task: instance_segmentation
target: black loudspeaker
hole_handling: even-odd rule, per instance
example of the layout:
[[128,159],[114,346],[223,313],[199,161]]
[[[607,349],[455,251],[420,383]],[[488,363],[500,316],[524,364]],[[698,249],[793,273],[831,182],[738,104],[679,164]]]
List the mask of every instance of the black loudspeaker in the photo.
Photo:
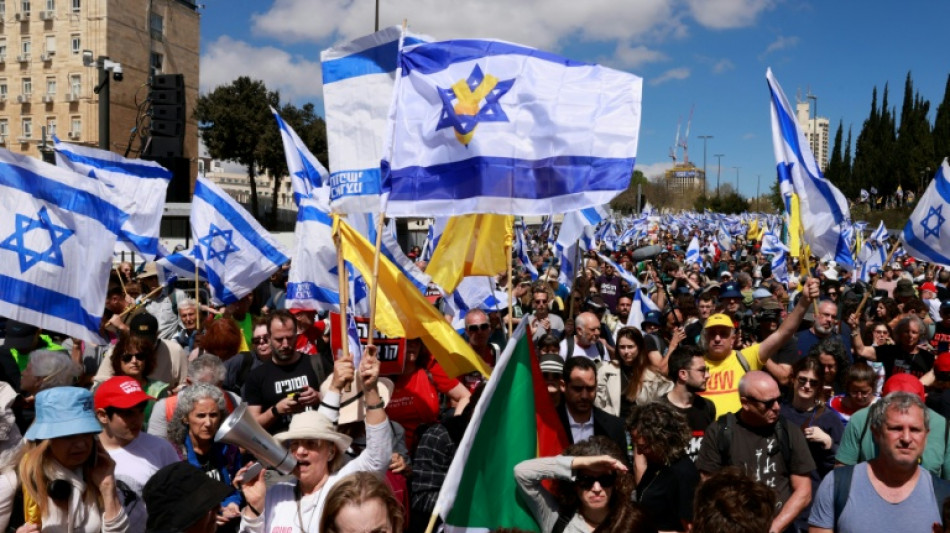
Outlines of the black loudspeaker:
[[[191,201],[191,167],[190,162],[187,158],[176,156],[171,156],[165,157],[144,155],[142,159],[150,160],[158,163],[167,169],[172,173],[172,178],[166,193],[166,202],[171,202],[186,203]],[[153,137],[152,142],[161,138],[157,137]]]
[[153,158],[175,158],[183,156],[183,144],[185,132],[186,119],[184,85],[184,78],[182,74],[155,75],[150,83],[149,99],[151,106],[149,113],[151,120],[149,131],[151,138],[148,148],[144,155]]

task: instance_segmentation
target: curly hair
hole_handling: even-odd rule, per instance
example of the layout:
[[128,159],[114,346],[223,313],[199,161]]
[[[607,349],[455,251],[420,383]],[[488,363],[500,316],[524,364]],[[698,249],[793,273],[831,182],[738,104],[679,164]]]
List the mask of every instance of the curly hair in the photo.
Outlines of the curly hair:
[[156,365],[155,346],[150,338],[135,335],[131,335],[126,332],[121,332],[111,355],[110,360],[115,376],[125,375],[121,368],[122,360],[122,356],[131,353],[135,353],[146,354],[143,369],[142,376],[146,377],[152,374]]
[[[629,524],[638,518],[637,513],[631,502],[631,496],[635,487],[635,482],[633,476],[630,472],[617,472],[617,479],[612,491],[609,503],[610,512],[606,519],[595,529],[595,533],[625,533],[630,531]],[[561,455],[573,457],[608,455],[626,464],[626,454],[616,443],[604,436],[595,436],[588,439],[571,445]],[[579,512],[579,500],[574,482],[569,480],[555,480],[554,485],[554,494],[562,508]]]
[[339,529],[336,526],[336,517],[342,509],[349,505],[360,506],[377,498],[385,508],[392,533],[402,533],[404,517],[402,507],[387,484],[378,475],[368,472],[357,472],[344,477],[335,484],[326,497],[325,503],[318,530],[327,533],[338,533]]
[[669,404],[658,402],[652,402],[647,404],[635,406],[626,420],[629,433],[644,439],[652,451],[659,456],[658,460],[663,463],[669,464],[675,461],[685,454],[691,437],[691,433],[688,422],[682,413]]
[[829,355],[834,359],[836,367],[833,386],[836,392],[843,391],[846,386],[846,378],[851,365],[846,357],[846,352],[843,344],[841,340],[834,336],[829,336],[811,347],[807,355],[812,356],[819,357],[823,354]]
[[219,420],[223,421],[227,415],[226,404],[223,392],[215,385],[202,382],[198,382],[182,389],[177,396],[177,404],[173,415],[168,424],[168,441],[182,448],[189,429],[187,418],[199,400],[212,399],[218,407],[220,416]]
[[224,361],[237,354],[240,348],[243,333],[237,323],[233,319],[225,317],[220,317],[209,322],[205,327],[205,332],[199,342],[201,349],[219,357]]
[[776,493],[764,484],[755,481],[738,467],[732,466],[721,469],[698,486],[695,494],[692,529],[692,533],[758,533],[769,531],[776,504]]

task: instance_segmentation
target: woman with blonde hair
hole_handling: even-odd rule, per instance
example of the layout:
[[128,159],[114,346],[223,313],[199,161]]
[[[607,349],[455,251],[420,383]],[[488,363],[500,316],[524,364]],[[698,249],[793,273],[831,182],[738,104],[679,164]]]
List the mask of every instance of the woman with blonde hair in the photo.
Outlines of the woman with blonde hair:
[[17,529],[17,533],[32,533],[41,531],[100,532],[115,533],[128,531],[129,520],[117,496],[114,473],[115,463],[100,444],[96,435],[102,430],[93,410],[93,397],[88,390],[75,387],[55,387],[39,392],[36,397],[36,418],[26,434],[18,469],[5,471],[0,478],[0,521],[9,521],[18,485],[22,485],[23,498],[31,503],[24,504],[26,522]]
[[357,472],[340,480],[328,494],[320,524],[319,531],[326,533],[341,533],[349,531],[371,531],[375,533],[402,533],[403,510],[389,486],[377,475],[367,472]]

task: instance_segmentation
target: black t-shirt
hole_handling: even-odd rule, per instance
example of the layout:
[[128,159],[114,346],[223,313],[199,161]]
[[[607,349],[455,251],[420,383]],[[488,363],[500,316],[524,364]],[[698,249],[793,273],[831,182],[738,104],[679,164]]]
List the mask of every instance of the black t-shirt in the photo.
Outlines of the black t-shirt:
[[650,516],[658,531],[685,531],[683,521],[692,522],[692,510],[695,490],[701,478],[698,471],[688,456],[684,455],[669,465],[649,463],[637,488],[638,502]]
[[[320,390],[320,381],[309,361],[309,356],[301,354],[296,362],[288,365],[277,365],[272,361],[268,361],[247,376],[244,390],[246,402],[250,405],[260,406],[262,412],[269,409],[282,399],[295,392],[301,392],[308,386]],[[290,415],[282,415],[267,429],[272,434],[286,430],[290,420]]]
[[931,346],[934,348],[934,352],[939,354],[950,350],[950,324],[945,323],[943,320],[935,324],[935,332],[933,337],[930,342]]
[[694,395],[692,405],[687,408],[682,408],[675,405],[670,402],[667,395],[663,395],[659,400],[673,407],[680,412],[685,415],[691,431],[691,438],[688,446],[687,453],[691,460],[695,461],[699,451],[706,429],[712,422],[716,420],[716,408],[713,402],[701,396]]
[[904,373],[909,373],[919,378],[924,375],[932,369],[935,358],[933,354],[923,350],[919,350],[914,354],[907,353],[900,347],[896,345],[884,345],[875,347],[877,361],[881,362],[884,366],[887,379],[895,374]]

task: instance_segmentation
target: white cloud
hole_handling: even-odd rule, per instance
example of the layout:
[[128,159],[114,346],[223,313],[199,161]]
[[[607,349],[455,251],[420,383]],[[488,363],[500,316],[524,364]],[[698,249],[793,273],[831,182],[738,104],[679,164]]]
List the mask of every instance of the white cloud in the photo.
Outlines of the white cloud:
[[650,85],[655,86],[674,80],[680,80],[687,79],[691,73],[690,69],[685,67],[681,67],[668,70],[659,76],[648,81]]
[[[676,4],[665,0],[639,0],[622,6],[614,0],[522,0],[515,2],[500,0],[471,0],[450,7],[441,0],[406,0],[398,3],[386,2],[381,6],[380,27],[401,24],[405,18],[414,31],[438,38],[492,38],[506,40],[550,50],[557,50],[560,43],[573,36],[592,41],[628,40],[634,34],[643,42],[685,35],[686,28],[682,21],[684,13],[674,11]],[[373,3],[348,0],[321,0],[317,9],[313,0],[275,0],[269,10],[252,16],[252,30],[255,35],[285,42],[314,42],[324,46],[331,41],[348,40],[372,32]],[[454,12],[447,16],[447,8]]]
[[775,41],[769,44],[765,51],[760,55],[760,59],[773,52],[794,47],[798,44],[799,38],[794,36],[790,37],[778,36]]
[[728,29],[751,26],[761,12],[774,6],[776,0],[688,0],[689,7],[692,15],[699,24],[714,29]]
[[649,48],[643,45],[634,46],[630,43],[622,40],[617,46],[614,52],[614,57],[610,62],[622,68],[636,68],[648,63],[668,60],[667,56],[661,52]]
[[208,46],[206,51],[200,58],[201,81],[200,90],[205,93],[221,85],[227,84],[242,75],[263,81],[269,90],[279,90],[282,101],[293,100],[311,101],[322,97],[322,76],[320,63],[294,56],[283,50],[273,47],[255,47],[245,42],[222,36]]
[[647,178],[652,180],[655,178],[664,176],[664,173],[672,167],[672,162],[657,162],[659,163],[643,164],[638,163],[634,169],[641,171]]
[[722,59],[715,63],[712,70],[716,74],[721,74],[728,71],[733,70],[736,66],[728,59]]

